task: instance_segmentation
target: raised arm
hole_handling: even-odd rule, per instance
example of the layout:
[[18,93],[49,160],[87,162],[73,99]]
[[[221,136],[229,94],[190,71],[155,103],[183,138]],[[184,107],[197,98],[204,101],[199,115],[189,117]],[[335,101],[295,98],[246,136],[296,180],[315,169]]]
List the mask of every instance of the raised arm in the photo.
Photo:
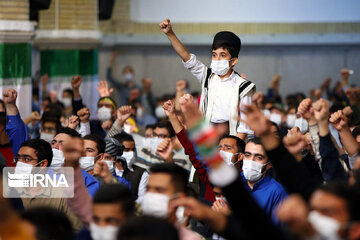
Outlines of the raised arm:
[[177,54],[181,57],[184,62],[187,62],[190,58],[190,54],[188,50],[187,49],[177,37],[172,28],[170,21],[170,19],[165,19],[167,20],[162,21],[159,25],[162,31],[163,31],[170,41],[173,47]]
[[349,156],[350,157],[354,156],[356,154],[360,151],[360,146],[357,142],[355,138],[353,136],[348,125],[348,121],[346,116],[345,115],[342,110],[339,110],[331,115],[330,120],[330,122],[332,125],[339,133],[340,138],[343,145]]
[[7,116],[6,117],[7,119],[5,131],[9,138],[11,148],[14,154],[17,155],[21,144],[29,138],[28,135],[27,128],[25,124],[21,119],[18,109],[16,105],[17,94],[16,90],[12,89],[8,89],[3,92],[3,100],[5,104],[6,112]]
[[339,153],[331,139],[331,135],[330,133],[328,121],[329,117],[329,104],[325,99],[321,99],[313,104],[314,112],[314,116],[319,125],[320,147],[319,145],[320,154],[322,159],[321,166],[322,171],[324,180],[327,181],[336,179],[343,180],[345,179],[345,171],[341,164],[339,160]]

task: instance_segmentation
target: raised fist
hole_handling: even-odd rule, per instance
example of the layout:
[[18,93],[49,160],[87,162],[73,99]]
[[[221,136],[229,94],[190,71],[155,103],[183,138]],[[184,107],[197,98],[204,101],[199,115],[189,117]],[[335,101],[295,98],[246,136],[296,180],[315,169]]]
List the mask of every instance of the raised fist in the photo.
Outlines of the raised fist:
[[77,114],[79,117],[81,122],[84,123],[89,122],[90,114],[90,112],[88,108],[84,108],[80,109],[77,113]]
[[120,121],[120,125],[122,125],[131,115],[131,111],[132,107],[129,105],[123,105],[125,106],[121,106],[117,111],[117,120]]
[[323,99],[320,99],[313,104],[314,114],[314,119],[315,117],[316,121],[321,122],[325,121],[328,122],[329,116],[329,105],[328,101],[327,101]]
[[17,95],[17,91],[13,89],[6,89],[8,90],[4,90],[3,95],[3,100],[5,104],[5,105],[10,104],[16,104]]
[[314,111],[312,106],[312,102],[310,98],[305,98],[307,99],[302,100],[300,104],[299,105],[298,109],[298,113],[307,121],[313,117],[313,111]]
[[173,100],[169,100],[167,101],[163,104],[163,108],[167,116],[169,117],[169,115],[176,113],[174,112],[175,110],[175,104]]
[[172,32],[172,27],[170,21],[170,19],[166,19],[162,21],[159,25],[162,31],[166,34],[168,34]]
[[79,122],[79,118],[78,116],[72,115],[69,119],[68,126],[69,128],[76,129],[77,125],[78,127]]
[[333,113],[330,118],[330,120],[329,120],[332,125],[337,131],[341,131],[343,128],[347,126],[348,120],[346,116],[345,115],[342,110],[338,110],[338,111]]
[[168,138],[166,138],[159,144],[157,149],[157,153],[161,158],[167,162],[172,161],[172,157],[173,145],[172,141]]
[[73,89],[78,89],[80,86],[82,82],[82,80],[81,76],[78,75],[78,76],[73,77],[71,81],[71,85]]

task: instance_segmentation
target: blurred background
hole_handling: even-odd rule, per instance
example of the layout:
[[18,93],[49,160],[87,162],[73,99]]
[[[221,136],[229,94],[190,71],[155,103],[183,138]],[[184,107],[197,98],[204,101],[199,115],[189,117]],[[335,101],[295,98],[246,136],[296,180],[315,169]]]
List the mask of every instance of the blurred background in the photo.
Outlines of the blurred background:
[[[141,80],[145,77],[152,78],[152,92],[158,97],[168,93],[175,93],[175,82],[180,79],[188,79],[191,92],[200,91],[200,83],[184,68],[180,59],[173,50],[167,38],[159,28],[158,24],[164,19],[170,18],[175,32],[192,53],[195,53],[200,60],[209,65],[211,58],[211,47],[213,36],[219,31],[227,30],[235,33],[241,38],[242,46],[235,70],[246,75],[247,79],[256,83],[258,91],[266,91],[274,75],[278,74],[282,76],[279,92],[284,96],[290,93],[299,92],[309,95],[309,91],[319,87],[328,77],[332,78],[331,86],[341,79],[340,70],[346,68],[352,70],[348,83],[360,85],[360,0],[305,0],[301,1],[277,0],[268,1],[264,0],[129,0],[0,0],[0,70],[1,88],[15,87],[19,93],[20,111],[27,116],[31,110],[30,106],[34,84],[41,88],[40,76],[48,74],[48,91],[55,90],[61,99],[62,89],[70,87],[70,79],[75,75],[80,75],[84,78],[80,90],[86,104],[95,108],[90,111],[95,112],[98,95],[95,87],[99,79],[107,79],[106,73],[113,55],[112,74],[116,82],[124,82],[123,70],[125,66],[131,66],[135,73],[134,83],[141,85]],[[114,99],[118,98],[115,90]]]

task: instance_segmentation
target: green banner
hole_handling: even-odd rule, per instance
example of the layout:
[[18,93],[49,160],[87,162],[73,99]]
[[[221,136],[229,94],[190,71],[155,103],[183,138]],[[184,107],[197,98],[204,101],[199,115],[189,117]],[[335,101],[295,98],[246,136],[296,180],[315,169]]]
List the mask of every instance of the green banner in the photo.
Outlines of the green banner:
[[27,78],[31,76],[31,45],[27,43],[4,43],[0,45],[0,79],[3,80],[2,85],[7,85],[6,80],[3,79]]
[[51,77],[69,76],[80,75],[96,75],[98,71],[98,62],[97,50],[42,50],[40,56],[41,60],[41,74],[47,73]]

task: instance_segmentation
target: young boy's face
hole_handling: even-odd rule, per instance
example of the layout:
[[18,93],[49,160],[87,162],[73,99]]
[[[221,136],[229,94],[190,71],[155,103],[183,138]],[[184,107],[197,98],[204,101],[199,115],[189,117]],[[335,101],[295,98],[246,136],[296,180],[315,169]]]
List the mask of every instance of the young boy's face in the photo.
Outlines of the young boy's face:
[[231,55],[227,49],[221,48],[219,48],[215,50],[212,50],[212,60],[228,60],[229,62],[229,66],[232,67],[238,62],[238,58],[232,58]]
[[231,55],[227,49],[221,48],[219,48],[215,50],[212,50],[212,60],[229,60],[231,59]]

